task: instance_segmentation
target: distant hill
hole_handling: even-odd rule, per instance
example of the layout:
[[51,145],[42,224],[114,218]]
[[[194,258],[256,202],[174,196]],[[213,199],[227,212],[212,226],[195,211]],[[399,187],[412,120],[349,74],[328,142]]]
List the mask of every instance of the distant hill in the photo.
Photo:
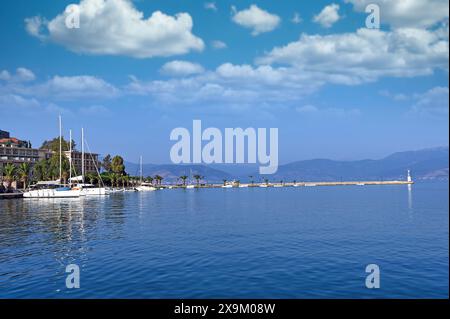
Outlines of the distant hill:
[[280,166],[277,173],[270,176],[270,180],[283,180],[288,181],[293,180],[302,181],[328,181],[351,180],[383,180],[406,179],[407,169],[410,169],[414,179],[418,180],[423,179],[444,179],[448,180],[449,172],[449,147],[440,147],[438,148],[425,149],[416,151],[398,152],[379,160],[337,161],[325,159],[319,159],[300,161]]
[[[406,179],[407,170],[410,169],[415,180],[449,180],[449,147],[439,147],[415,151],[399,152],[378,160],[337,161],[326,159],[316,159],[299,161],[280,166],[277,173],[266,177],[272,181],[325,181],[354,180],[385,180]],[[167,182],[175,182],[179,176],[184,175],[190,176],[197,174],[204,176],[207,182],[220,182],[224,179],[248,181],[251,174],[256,182],[266,176],[260,176],[258,172],[247,173],[248,166],[212,165],[182,165],[166,164],[162,165],[150,164],[143,164],[143,176],[162,175]],[[126,171],[132,175],[139,175],[139,164],[126,162]]]

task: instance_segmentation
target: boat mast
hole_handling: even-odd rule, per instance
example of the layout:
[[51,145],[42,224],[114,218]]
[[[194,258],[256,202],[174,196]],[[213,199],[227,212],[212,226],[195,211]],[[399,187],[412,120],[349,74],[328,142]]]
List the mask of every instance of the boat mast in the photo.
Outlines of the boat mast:
[[143,166],[142,161],[142,156],[140,156],[140,183],[142,184],[143,177],[143,173],[142,164]]
[[82,153],[82,183],[84,184],[85,169],[84,156],[84,128],[81,129],[81,133],[82,145],[81,143]]
[[70,137],[69,144],[69,183],[70,183],[72,176],[72,130],[70,130],[69,133],[69,139]]
[[61,115],[59,115],[59,182],[62,183],[62,122]]

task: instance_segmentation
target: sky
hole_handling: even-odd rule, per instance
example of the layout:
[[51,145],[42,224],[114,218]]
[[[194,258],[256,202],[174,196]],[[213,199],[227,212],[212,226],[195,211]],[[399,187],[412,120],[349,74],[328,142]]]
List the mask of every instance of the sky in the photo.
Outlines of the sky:
[[[71,128],[77,142],[84,126],[90,150],[102,154],[120,154],[128,161],[137,162],[142,154],[145,163],[170,163],[170,132],[177,127],[192,129],[192,120],[201,120],[203,128],[279,128],[279,160],[281,164],[303,159],[320,158],[347,160],[383,157],[394,152],[448,145],[449,117],[448,90],[449,44],[447,0],[423,0],[267,1],[247,1],[123,0],[41,1],[5,0],[0,7],[0,129],[10,131],[13,136],[30,141],[36,146],[58,135],[58,114],[62,115],[65,137]],[[381,27],[377,29],[367,29],[365,8],[370,2],[379,4]],[[68,28],[66,7],[72,3],[80,14],[79,28]]]

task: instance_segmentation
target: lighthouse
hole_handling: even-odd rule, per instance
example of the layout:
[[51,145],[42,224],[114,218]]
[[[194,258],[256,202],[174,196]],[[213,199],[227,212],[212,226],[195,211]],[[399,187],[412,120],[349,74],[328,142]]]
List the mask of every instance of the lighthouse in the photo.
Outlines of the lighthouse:
[[412,178],[410,172],[410,170],[408,170],[407,173],[407,182],[412,182]]

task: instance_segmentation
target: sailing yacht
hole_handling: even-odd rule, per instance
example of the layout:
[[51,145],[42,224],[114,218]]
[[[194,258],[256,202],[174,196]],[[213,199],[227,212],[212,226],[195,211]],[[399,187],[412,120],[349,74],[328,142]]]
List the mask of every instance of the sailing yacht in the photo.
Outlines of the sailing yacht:
[[[105,196],[110,194],[110,191],[105,187],[99,187],[89,183],[85,183],[85,152],[84,148],[85,144],[84,131],[84,127],[81,130],[81,156],[82,164],[81,171],[82,169],[81,175],[73,178],[71,177],[69,178],[69,182],[77,181],[77,183],[73,188],[80,191],[81,196]],[[72,145],[71,130],[70,133],[69,161],[70,169],[70,177],[72,172]],[[94,162],[95,167],[99,178],[99,181],[103,184],[102,180],[97,167]]]
[[59,116],[59,176],[59,180],[55,181],[45,181],[39,182],[34,185],[30,186],[28,191],[24,192],[23,197],[26,198],[76,198],[81,196],[81,191],[78,189],[73,189],[69,186],[65,185],[61,183],[62,179],[62,125],[61,116]]
[[73,189],[69,187],[59,183],[59,181],[43,181],[31,186],[29,190],[23,194],[23,198],[74,198],[82,196],[80,190]]
[[154,191],[157,189],[153,186],[153,184],[147,182],[143,182],[143,172],[142,155],[140,158],[140,185],[135,189],[139,192]]

